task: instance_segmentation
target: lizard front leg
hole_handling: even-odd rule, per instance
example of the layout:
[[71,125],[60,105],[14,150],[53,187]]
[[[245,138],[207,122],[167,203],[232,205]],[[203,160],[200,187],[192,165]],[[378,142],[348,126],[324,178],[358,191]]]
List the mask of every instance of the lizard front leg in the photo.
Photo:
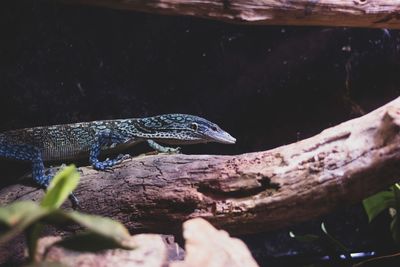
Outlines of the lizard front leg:
[[180,148],[179,147],[175,148],[163,146],[159,144],[154,141],[149,139],[150,140],[147,140],[148,145],[152,148],[160,152],[165,153],[178,153],[180,152]]
[[[0,156],[12,159],[18,160],[31,161],[32,163],[32,176],[35,182],[40,186],[46,189],[48,187],[53,176],[45,174],[45,169],[42,157],[40,150],[36,147],[31,145],[21,144],[11,144],[6,142],[1,144],[0,149]],[[72,204],[74,208],[78,207],[79,205],[78,199],[71,193],[69,197]]]
[[125,159],[129,158],[129,155],[124,155],[120,154],[114,159],[107,159],[101,162],[98,158],[100,155],[101,150],[103,146],[110,146],[114,144],[121,144],[126,142],[126,138],[121,135],[113,133],[110,131],[104,131],[97,134],[95,141],[91,147],[90,152],[89,160],[94,169],[101,170],[105,170],[114,166],[120,163]]
[[[35,150],[37,151],[33,153],[32,165],[33,177],[36,182],[46,190],[54,176],[52,174],[50,175],[45,175],[45,169],[39,148]],[[73,210],[79,208],[79,201],[72,191],[69,196],[72,206]]]
[[6,142],[1,144],[0,149],[0,156],[16,160],[31,161],[32,163],[32,176],[36,183],[43,187],[47,187],[51,180],[51,176],[45,174],[45,170],[40,150],[36,147],[31,145],[21,144],[11,144]]

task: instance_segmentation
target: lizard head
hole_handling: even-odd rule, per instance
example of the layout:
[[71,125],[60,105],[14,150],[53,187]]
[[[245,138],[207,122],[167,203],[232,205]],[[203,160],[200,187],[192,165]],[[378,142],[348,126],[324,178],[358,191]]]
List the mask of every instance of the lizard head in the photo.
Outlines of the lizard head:
[[140,119],[138,119],[135,126],[141,133],[138,137],[148,138],[165,143],[171,144],[186,143],[191,144],[198,143],[215,142],[227,144],[234,144],[237,140],[217,125],[203,118],[197,116],[182,114],[167,114],[158,116]]

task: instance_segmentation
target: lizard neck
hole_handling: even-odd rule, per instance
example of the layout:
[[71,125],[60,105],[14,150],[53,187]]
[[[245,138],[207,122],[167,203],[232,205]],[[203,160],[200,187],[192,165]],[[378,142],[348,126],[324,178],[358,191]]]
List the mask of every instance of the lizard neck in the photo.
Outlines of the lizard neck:
[[182,138],[179,133],[179,129],[170,126],[171,122],[160,116],[154,116],[156,117],[137,118],[117,120],[117,125],[115,125],[119,132],[128,138],[133,139],[149,139],[166,143],[175,143],[179,144],[183,142]]

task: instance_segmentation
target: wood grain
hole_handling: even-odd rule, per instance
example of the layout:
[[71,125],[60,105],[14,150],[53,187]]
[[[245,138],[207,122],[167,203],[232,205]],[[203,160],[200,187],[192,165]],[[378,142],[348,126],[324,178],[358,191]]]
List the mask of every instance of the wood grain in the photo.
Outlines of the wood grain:
[[290,0],[212,0],[148,0],[144,1],[132,0],[61,0],[65,3],[76,3],[80,4],[101,6],[127,10],[133,10],[152,13],[157,13],[169,15],[185,15],[236,23],[254,24],[263,25],[301,25],[362,27],[399,29],[400,25],[399,21],[400,15],[400,0]]

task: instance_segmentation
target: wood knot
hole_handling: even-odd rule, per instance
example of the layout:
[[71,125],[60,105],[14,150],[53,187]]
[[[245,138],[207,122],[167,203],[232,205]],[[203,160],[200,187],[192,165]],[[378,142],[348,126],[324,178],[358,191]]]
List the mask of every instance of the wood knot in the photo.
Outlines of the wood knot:
[[391,106],[393,107],[388,107],[382,118],[381,123],[378,129],[376,136],[376,142],[380,145],[385,145],[391,141],[398,133],[400,129],[400,109],[399,107],[395,107]]
[[370,1],[366,0],[353,0],[353,3],[356,5],[364,5],[368,3]]
[[279,190],[280,186],[279,184],[272,182],[270,178],[265,176],[260,173],[254,173],[252,174],[242,174],[237,177],[224,180],[219,179],[203,181],[204,182],[199,183],[197,191],[207,196],[215,198],[239,198],[253,196],[262,192],[268,191],[273,192]]

